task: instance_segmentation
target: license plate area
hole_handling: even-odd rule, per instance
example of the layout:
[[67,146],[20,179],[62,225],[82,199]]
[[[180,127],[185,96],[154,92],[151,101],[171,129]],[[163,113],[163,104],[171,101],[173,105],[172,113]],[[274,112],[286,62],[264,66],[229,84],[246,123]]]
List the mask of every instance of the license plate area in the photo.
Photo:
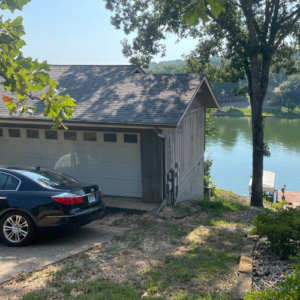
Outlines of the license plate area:
[[92,195],[88,195],[88,202],[91,203],[96,202],[96,199],[94,194],[90,194]]

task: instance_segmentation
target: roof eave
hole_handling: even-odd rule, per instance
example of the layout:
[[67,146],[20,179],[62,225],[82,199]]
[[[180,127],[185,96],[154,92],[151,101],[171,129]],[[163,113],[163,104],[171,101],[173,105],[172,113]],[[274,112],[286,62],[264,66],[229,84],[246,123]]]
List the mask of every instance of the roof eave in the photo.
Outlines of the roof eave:
[[[178,125],[175,123],[150,123],[142,122],[144,123],[132,122],[119,122],[97,121],[90,121],[82,120],[78,121],[74,120],[64,120],[64,124],[68,126],[77,126],[88,127],[92,126],[99,127],[108,127],[139,128],[144,129],[151,128],[176,129]],[[16,124],[16,122],[20,124],[31,124],[46,125],[51,126],[54,124],[51,120],[33,119],[27,119],[25,120],[20,118],[16,118],[10,117],[6,118],[0,117],[0,123],[9,123]]]

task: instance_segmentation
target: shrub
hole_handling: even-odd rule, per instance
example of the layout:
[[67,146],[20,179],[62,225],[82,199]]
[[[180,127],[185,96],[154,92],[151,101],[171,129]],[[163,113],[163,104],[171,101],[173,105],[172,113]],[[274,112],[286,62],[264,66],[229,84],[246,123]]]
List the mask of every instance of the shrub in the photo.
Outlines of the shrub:
[[265,236],[270,243],[271,248],[278,255],[282,257],[287,257],[300,251],[299,245],[300,235],[300,207],[294,209],[289,207],[286,209],[281,209],[275,212],[269,211],[265,213],[258,213],[253,222],[255,227],[252,231],[252,234],[259,235],[260,237]]
[[291,278],[285,275],[285,281],[280,283],[275,283],[275,288],[271,288],[266,290],[258,291],[252,291],[246,294],[245,300],[268,300],[279,299],[283,300],[300,299],[300,253],[295,257],[290,257],[298,261],[297,263],[292,265],[293,270]]
[[272,203],[272,207],[273,207],[277,210],[283,209],[284,204],[285,205],[289,205],[289,202],[285,201],[287,200],[283,200],[280,202],[276,203]]
[[208,185],[211,185],[211,194],[213,195],[215,191],[216,187],[217,186],[213,183],[211,174],[210,174],[213,161],[213,160],[208,157],[208,158],[205,159],[204,164],[204,185],[205,189]]

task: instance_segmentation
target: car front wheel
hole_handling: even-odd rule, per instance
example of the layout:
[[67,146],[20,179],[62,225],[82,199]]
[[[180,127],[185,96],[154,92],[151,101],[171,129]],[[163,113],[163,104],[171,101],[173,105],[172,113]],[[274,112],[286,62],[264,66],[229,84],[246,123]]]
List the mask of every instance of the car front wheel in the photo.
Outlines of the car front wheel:
[[26,214],[22,212],[14,211],[8,213],[1,219],[0,226],[1,230],[0,233],[0,237],[3,241],[5,243],[10,246],[16,247],[25,245],[29,243],[33,240],[35,234],[35,230],[34,225],[30,217]]

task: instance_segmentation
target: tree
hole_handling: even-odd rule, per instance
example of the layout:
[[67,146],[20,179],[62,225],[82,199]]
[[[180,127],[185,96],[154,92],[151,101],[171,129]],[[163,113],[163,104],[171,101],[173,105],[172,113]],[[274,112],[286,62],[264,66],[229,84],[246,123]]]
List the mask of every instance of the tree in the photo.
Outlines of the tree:
[[[25,33],[22,23],[23,19],[20,16],[13,20],[9,19],[4,21],[2,15],[0,18],[0,76],[3,79],[1,85],[5,87],[8,94],[2,98],[8,110],[9,114],[20,113],[25,117],[29,115],[33,115],[36,111],[36,107],[30,105],[30,101],[36,100],[41,101],[45,104],[44,116],[52,119],[55,123],[52,129],[57,129],[61,126],[66,128],[63,124],[63,120],[72,117],[74,112],[75,102],[68,94],[61,96],[62,89],[58,90],[56,89],[58,82],[52,80],[47,71],[50,71],[50,67],[45,60],[41,64],[37,60],[33,60],[29,57],[24,59],[21,49],[26,44],[22,37]],[[2,10],[9,9],[12,13],[16,10],[22,10],[24,6],[32,0],[0,0],[0,7]]]
[[278,108],[284,107],[288,108],[289,112],[293,111],[296,107],[300,106],[300,75],[291,75],[288,80],[280,84],[280,91],[276,93],[273,94],[271,105],[276,106],[278,106]]
[[165,61],[158,63],[153,63],[149,64],[149,68],[145,70],[147,72],[145,73],[164,74],[183,74],[184,72],[184,66],[185,64],[183,60],[176,60],[174,61]]
[[[158,54],[165,55],[166,47],[162,42],[169,33],[177,34],[179,39],[189,36],[199,39],[199,43],[195,50],[186,58],[190,73],[200,73],[206,70],[211,82],[235,82],[247,80],[247,85],[241,89],[235,90],[235,94],[249,95],[252,110],[253,176],[251,206],[263,206],[262,194],[263,156],[269,153],[264,141],[264,135],[262,111],[264,98],[267,92],[270,70],[278,74],[282,68],[286,70],[286,75],[290,75],[299,71],[298,59],[294,54],[299,52],[300,14],[300,5],[298,0],[174,0],[141,0],[137,1],[121,0],[105,0],[107,9],[116,12],[111,20],[113,25],[118,29],[122,27],[127,35],[134,32],[136,36],[131,45],[126,39],[122,41],[123,47],[123,54],[132,62],[146,67],[153,57]],[[220,67],[211,64],[210,57],[218,56],[222,58]]]

